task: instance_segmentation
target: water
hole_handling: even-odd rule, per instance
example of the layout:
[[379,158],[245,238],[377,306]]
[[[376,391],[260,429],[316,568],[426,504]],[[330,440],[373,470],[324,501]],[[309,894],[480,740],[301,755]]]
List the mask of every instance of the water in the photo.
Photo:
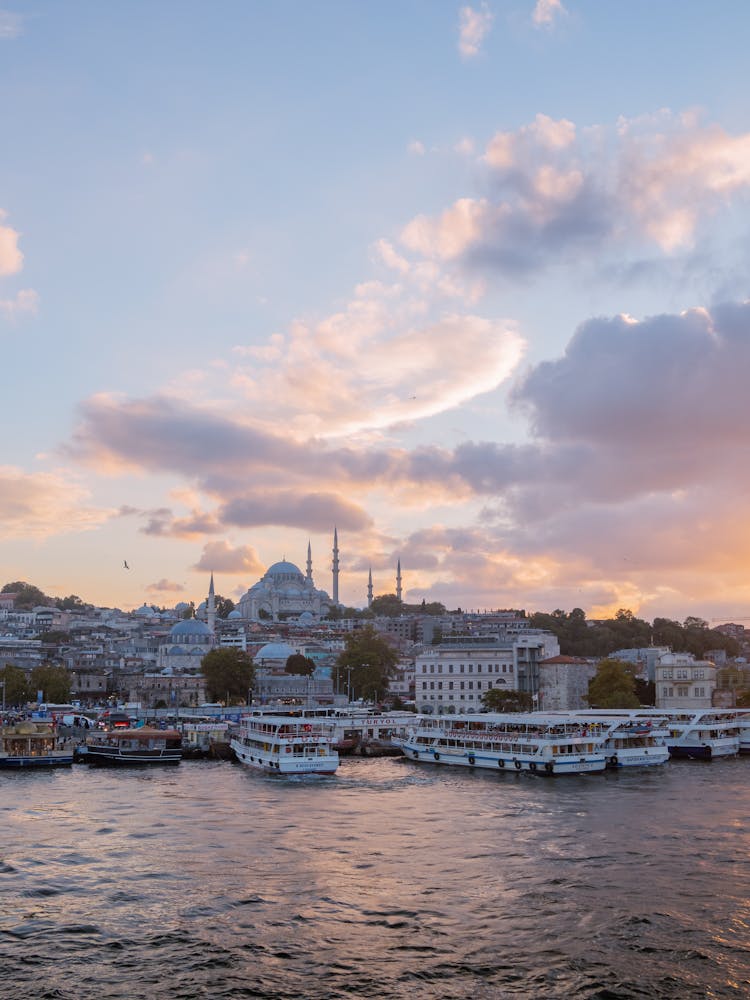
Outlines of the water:
[[120,772],[75,767],[54,773],[0,774],[0,996],[3,1000],[141,997],[145,1000],[204,998],[442,998],[680,998],[750,997],[750,760],[672,763],[662,768],[558,779],[452,770],[393,759],[347,759],[333,778],[272,779],[226,762],[183,762],[178,768]]

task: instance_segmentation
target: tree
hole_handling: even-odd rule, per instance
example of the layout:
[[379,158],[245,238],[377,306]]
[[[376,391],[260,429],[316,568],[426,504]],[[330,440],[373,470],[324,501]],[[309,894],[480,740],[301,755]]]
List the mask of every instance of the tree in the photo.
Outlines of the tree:
[[394,594],[376,596],[370,606],[370,610],[374,615],[388,617],[398,617],[402,615],[404,611],[404,606],[402,601]]
[[17,595],[14,603],[14,607],[19,610],[30,610],[37,606],[48,606],[55,603],[37,587],[21,581],[17,581],[3,585],[1,593],[12,593]]
[[194,601],[190,601],[182,610],[182,620],[193,619],[195,612],[195,606]]
[[11,664],[6,664],[0,671],[0,679],[5,685],[5,695],[4,699],[6,707],[23,705],[30,699],[30,692],[27,674],[24,670]]
[[589,682],[588,691],[588,702],[590,707],[607,708],[638,708],[640,703],[637,695],[633,665],[613,658],[605,658],[599,663],[595,677]]
[[207,696],[210,701],[223,702],[227,704],[246,704],[254,682],[255,667],[251,656],[243,650],[227,647],[220,647],[209,652],[201,660],[201,670],[205,679]]
[[398,657],[392,646],[376,632],[371,623],[347,635],[345,648],[339,656],[334,667],[334,682],[340,689],[345,683],[351,697],[373,700],[384,697],[388,682],[393,673]]
[[288,656],[285,666],[286,673],[304,676],[311,676],[315,670],[315,664],[313,660],[299,653],[295,653]]
[[71,640],[71,634],[63,630],[52,630],[47,632],[42,633],[39,637],[42,643],[58,645],[64,643],[69,643]]
[[70,595],[64,598],[57,598],[54,603],[59,610],[83,610],[87,607],[91,607],[91,605],[87,605],[76,595]]
[[506,712],[514,712],[529,711],[533,708],[532,693],[513,690],[503,690],[499,688],[493,688],[486,692],[482,697],[483,706],[489,711]]
[[70,673],[63,666],[54,666],[50,664],[42,664],[32,669],[30,683],[32,695],[41,690],[43,700],[47,702],[64,704],[69,702],[71,696],[72,680]]
[[215,600],[216,616],[221,619],[226,619],[231,612],[235,609],[235,603],[229,598],[225,598],[219,595],[216,595]]

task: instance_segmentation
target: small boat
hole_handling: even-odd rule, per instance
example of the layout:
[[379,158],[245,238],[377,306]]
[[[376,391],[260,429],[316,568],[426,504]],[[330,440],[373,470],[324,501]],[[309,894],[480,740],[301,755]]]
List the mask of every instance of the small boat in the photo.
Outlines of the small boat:
[[242,764],[267,773],[283,775],[302,774],[334,774],[339,764],[339,756],[334,748],[335,734],[333,725],[324,718],[259,714],[244,717],[233,730],[230,745],[236,759]]
[[531,713],[484,713],[475,715],[460,715],[440,717],[418,716],[404,738],[398,740],[406,756],[415,761],[445,765],[530,772],[542,775],[559,775],[582,774],[604,771],[607,763],[604,751],[590,733],[584,721],[559,717],[539,717]]
[[225,743],[228,747],[228,734],[229,722],[222,720],[217,720],[213,722],[187,723],[182,726],[183,759],[204,759],[212,756],[212,746],[219,743]]
[[72,741],[59,739],[55,725],[25,721],[12,725],[3,726],[0,732],[0,769],[45,768],[72,765],[75,746]]
[[92,766],[146,766],[170,764],[179,764],[183,756],[182,735],[178,730],[164,730],[143,727],[135,729],[117,729],[90,736],[83,745],[77,748],[77,758]]

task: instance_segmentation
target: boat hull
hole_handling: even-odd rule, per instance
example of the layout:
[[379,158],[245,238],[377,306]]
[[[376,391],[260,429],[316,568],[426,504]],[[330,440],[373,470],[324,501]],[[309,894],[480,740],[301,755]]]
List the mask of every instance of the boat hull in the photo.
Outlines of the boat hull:
[[98,748],[89,747],[83,756],[84,761],[90,766],[97,767],[115,767],[175,765],[179,764],[182,758],[182,750],[148,750],[127,752],[108,747]]
[[31,768],[40,769],[46,769],[73,765],[73,751],[58,752],[42,756],[8,755],[0,757],[0,769],[14,770]]
[[558,757],[553,760],[541,760],[530,755],[492,753],[480,750],[472,751],[457,749],[435,748],[412,744],[405,740],[402,745],[405,756],[409,759],[419,762],[450,766],[457,766],[515,772],[526,772],[543,776],[557,776],[577,774],[600,773],[605,770],[606,761],[603,754],[577,756],[571,755],[570,761]]

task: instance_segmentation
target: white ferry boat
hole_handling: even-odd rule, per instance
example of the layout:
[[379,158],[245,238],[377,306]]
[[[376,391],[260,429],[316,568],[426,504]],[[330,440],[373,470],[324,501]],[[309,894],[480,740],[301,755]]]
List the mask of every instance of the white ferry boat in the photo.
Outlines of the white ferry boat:
[[479,714],[435,717],[417,716],[401,742],[405,755],[415,761],[446,765],[531,772],[546,775],[583,774],[605,771],[606,755],[588,731],[588,727],[579,720],[560,717],[542,717],[529,713],[483,713]]
[[750,710],[738,709],[737,714],[739,745],[739,752],[741,755],[750,754]]
[[670,733],[667,739],[667,745],[671,756],[678,758],[705,759],[710,760],[718,757],[738,755],[740,748],[740,726],[735,709],[725,710],[713,708],[712,709],[669,711],[665,712]]
[[[587,735],[592,736],[605,753],[608,768],[661,765],[667,762],[670,756],[667,740],[671,734],[664,715],[643,718],[639,710],[589,710],[558,711],[551,713],[546,717],[562,717],[578,720],[587,726]],[[546,713],[533,713],[542,716]]]
[[338,766],[340,758],[333,745],[335,741],[334,728],[330,721],[325,718],[259,714],[244,717],[232,732],[230,745],[235,757],[240,763],[267,773],[288,775],[295,774],[334,774]]

